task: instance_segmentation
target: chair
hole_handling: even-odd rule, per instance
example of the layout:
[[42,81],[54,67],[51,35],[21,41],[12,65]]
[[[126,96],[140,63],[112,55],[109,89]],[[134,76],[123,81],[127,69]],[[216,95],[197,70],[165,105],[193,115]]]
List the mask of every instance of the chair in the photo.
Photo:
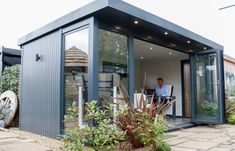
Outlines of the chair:
[[176,117],[176,106],[175,101],[176,97],[174,95],[173,97],[173,92],[174,88],[173,85],[165,85],[168,89],[169,95],[165,97],[166,101],[165,108],[166,109],[170,107],[172,107],[172,116],[174,120]]
[[[146,98],[147,98],[145,94],[139,93],[135,93],[134,96],[134,106],[135,110],[138,106],[141,108],[145,107],[144,106],[144,102],[146,105],[147,101],[146,103]],[[142,100],[142,104],[141,102]]]

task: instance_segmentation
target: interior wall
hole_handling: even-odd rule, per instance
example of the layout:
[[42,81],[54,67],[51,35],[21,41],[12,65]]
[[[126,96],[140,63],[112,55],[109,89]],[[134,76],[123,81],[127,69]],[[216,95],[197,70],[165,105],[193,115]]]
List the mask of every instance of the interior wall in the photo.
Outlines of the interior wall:
[[[164,83],[167,85],[173,85],[174,87],[173,96],[176,96],[176,115],[178,116],[182,116],[182,90],[181,69],[181,60],[185,60],[189,58],[190,57],[186,54],[181,53],[183,54],[181,55],[176,58],[172,59],[164,58],[156,60],[136,60],[135,63],[135,89],[138,90],[142,87],[143,79],[144,79],[144,75],[145,71],[147,73],[146,84],[146,88],[148,88],[155,89],[157,85],[156,80],[157,77],[161,77],[164,79]],[[170,108],[166,110],[166,114],[172,114],[172,112],[171,108]]]

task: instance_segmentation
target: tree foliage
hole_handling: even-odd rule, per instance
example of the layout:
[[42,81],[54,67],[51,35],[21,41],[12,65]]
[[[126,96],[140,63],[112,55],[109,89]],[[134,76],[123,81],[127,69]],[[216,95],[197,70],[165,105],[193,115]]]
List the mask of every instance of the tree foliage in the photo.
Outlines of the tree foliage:
[[0,93],[2,93],[8,90],[10,90],[17,94],[18,95],[19,78],[19,67],[21,66],[17,65],[16,65],[9,67],[5,67],[3,74],[0,81]]

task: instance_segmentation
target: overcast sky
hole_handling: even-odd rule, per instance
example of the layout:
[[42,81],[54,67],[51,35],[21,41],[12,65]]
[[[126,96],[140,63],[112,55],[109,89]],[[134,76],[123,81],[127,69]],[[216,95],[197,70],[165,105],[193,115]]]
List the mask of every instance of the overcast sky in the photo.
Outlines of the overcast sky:
[[[224,10],[217,10],[221,7],[233,4],[235,4],[235,0],[123,0],[125,1],[170,21],[194,32],[199,34],[224,46],[225,48],[225,53],[235,57],[235,6]],[[0,0],[0,45],[13,48],[18,48],[17,43],[18,38],[72,11],[94,0]]]

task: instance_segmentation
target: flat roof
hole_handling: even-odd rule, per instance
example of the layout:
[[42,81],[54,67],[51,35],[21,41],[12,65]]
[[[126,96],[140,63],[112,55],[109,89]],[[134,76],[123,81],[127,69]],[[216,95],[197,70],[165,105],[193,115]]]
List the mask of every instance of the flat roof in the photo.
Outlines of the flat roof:
[[[112,15],[113,18],[117,18],[122,19],[122,22],[126,22],[125,18],[132,19],[130,18],[139,20],[143,22],[142,27],[146,29],[152,28],[152,30],[156,29],[161,28],[170,32],[172,31],[174,34],[174,39],[180,39],[182,35],[187,40],[187,38],[193,41],[202,47],[203,45],[211,48],[223,50],[223,46],[219,44],[197,34],[184,28],[177,25],[157,16],[141,9],[120,0],[97,0],[93,2],[66,15],[40,28],[22,37],[18,41],[18,45],[22,45],[47,34],[54,31],[79,21],[87,18],[93,16],[100,18],[105,18],[106,15],[110,17]],[[122,17],[118,17],[115,15],[121,15]],[[200,47],[196,47],[197,49]],[[126,24],[128,23],[123,23]]]

